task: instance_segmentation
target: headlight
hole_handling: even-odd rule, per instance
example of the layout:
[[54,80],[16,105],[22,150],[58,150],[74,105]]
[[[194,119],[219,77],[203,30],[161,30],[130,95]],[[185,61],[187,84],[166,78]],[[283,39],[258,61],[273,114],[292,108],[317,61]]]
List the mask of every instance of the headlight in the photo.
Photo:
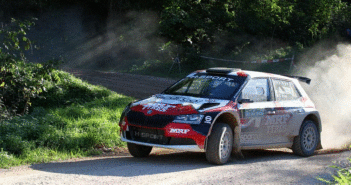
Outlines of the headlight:
[[200,124],[202,119],[204,116],[205,115],[196,114],[192,114],[190,115],[182,115],[176,116],[175,120],[172,122],[177,123],[181,123],[196,124]]

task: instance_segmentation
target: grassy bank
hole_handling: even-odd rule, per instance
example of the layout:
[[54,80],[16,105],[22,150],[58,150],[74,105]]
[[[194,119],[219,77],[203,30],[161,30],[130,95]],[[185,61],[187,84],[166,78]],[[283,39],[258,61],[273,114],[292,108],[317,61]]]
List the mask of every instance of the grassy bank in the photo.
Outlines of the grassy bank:
[[45,84],[47,89],[42,98],[36,99],[33,103],[32,109],[29,114],[15,117],[9,120],[0,121],[0,168],[4,168],[24,164],[37,163],[70,158],[87,156],[99,153],[95,148],[106,147],[123,146],[119,138],[119,128],[118,124],[120,115],[124,108],[133,98],[120,95],[100,86],[94,86],[80,80],[65,72],[60,71],[56,71],[52,74],[56,81]]

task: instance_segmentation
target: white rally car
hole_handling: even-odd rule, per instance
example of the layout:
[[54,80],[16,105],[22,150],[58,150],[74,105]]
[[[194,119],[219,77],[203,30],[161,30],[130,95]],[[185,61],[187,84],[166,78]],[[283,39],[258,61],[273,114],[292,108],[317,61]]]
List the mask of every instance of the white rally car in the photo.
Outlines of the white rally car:
[[311,156],[315,150],[322,148],[320,140],[321,126],[320,116],[313,103],[301,86],[298,81],[310,83],[310,79],[302,77],[291,77],[259,72],[228,68],[211,68],[206,70],[196,71],[173,85],[160,94],[153,95],[152,97],[129,104],[122,113],[120,124],[122,141],[126,141],[130,153],[135,157],[145,157],[149,155],[153,147],[160,147],[191,151],[204,151],[209,162],[216,164],[223,164],[228,161],[232,153],[241,155],[241,150],[250,149],[291,148],[295,154],[302,156]]

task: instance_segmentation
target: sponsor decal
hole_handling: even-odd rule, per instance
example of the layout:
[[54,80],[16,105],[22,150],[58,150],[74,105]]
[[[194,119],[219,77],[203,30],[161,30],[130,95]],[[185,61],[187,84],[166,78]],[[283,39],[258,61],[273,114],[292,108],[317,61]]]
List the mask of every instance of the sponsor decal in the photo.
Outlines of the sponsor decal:
[[264,125],[263,123],[264,126],[277,125],[284,125],[288,124],[289,119],[291,118],[291,114],[284,114],[280,115],[272,115],[264,116],[263,118],[259,117],[247,118],[246,119],[244,118],[241,123],[243,127],[247,127],[251,125],[253,125],[257,128],[260,127],[260,126],[263,121]]
[[258,128],[260,126],[262,119],[261,117],[253,117],[255,118],[241,119],[241,123],[243,128],[249,127],[250,125],[254,125],[254,127]]
[[168,101],[166,100],[173,101],[178,101],[174,103],[180,102],[183,103],[201,104],[206,103],[227,103],[230,101],[226,100],[209,99],[205,98],[198,98],[182,96],[168,95],[163,95],[159,94],[155,96],[163,101]]
[[160,103],[153,103],[155,104],[150,104],[144,105],[143,110],[146,109],[154,110],[162,112],[166,112],[169,108],[172,108],[177,107],[172,105]]
[[267,133],[269,134],[273,134],[286,132],[286,125],[269,125],[271,126],[267,126]]
[[185,134],[186,134],[191,130],[189,129],[179,129],[171,128],[169,132],[170,133]]
[[290,119],[291,115],[289,114],[284,114],[280,115],[274,115],[266,116],[265,125],[280,125],[287,124],[289,119]]
[[265,109],[247,109],[249,110],[245,110],[244,113],[244,117],[259,117],[264,115],[265,111]]
[[208,108],[203,110],[198,110],[200,111],[209,110],[207,109],[212,109],[224,106],[230,102],[230,100],[211,99],[205,98],[201,98],[185,96],[173,95],[168,95],[158,94],[154,96],[156,97],[158,101],[153,103],[159,103],[175,105],[176,104],[180,104],[184,106],[188,106],[189,105],[193,106],[193,108],[197,110],[198,109],[204,104],[207,103],[218,103],[219,105],[211,107]]
[[185,102],[198,104],[199,103],[203,103],[208,102],[204,99],[195,98],[191,98],[182,96],[170,96],[158,95],[155,97],[160,98],[164,100],[169,100],[178,101],[183,103]]
[[234,81],[234,79],[226,77],[217,76],[205,75],[199,75],[195,73],[192,74],[187,76],[187,77],[192,78],[196,78],[209,79],[221,81]]
[[293,115],[285,110],[280,110],[276,109],[273,111],[277,114],[269,115],[265,112],[270,110],[261,109],[257,109],[255,110],[241,110],[241,114],[242,118],[241,121],[242,131],[245,132],[264,132],[268,134],[278,134],[287,132],[287,130],[289,122]]
[[259,135],[254,133],[241,133],[240,138],[240,142],[243,143],[253,143],[251,142],[259,141]]
[[210,116],[206,116],[204,122],[204,123],[209,124],[213,123],[212,122],[212,117]]
[[135,102],[131,104],[131,107],[139,105],[142,105],[151,103],[155,103],[159,101],[155,96],[152,96],[152,97],[142,100]]

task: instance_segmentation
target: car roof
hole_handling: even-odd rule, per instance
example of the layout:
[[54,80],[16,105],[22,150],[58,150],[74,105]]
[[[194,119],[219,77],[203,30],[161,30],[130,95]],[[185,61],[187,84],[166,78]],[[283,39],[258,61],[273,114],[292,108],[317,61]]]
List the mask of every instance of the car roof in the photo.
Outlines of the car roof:
[[231,68],[221,67],[217,67],[215,68],[208,68],[210,69],[196,71],[195,73],[191,73],[191,74],[187,76],[191,76],[195,74],[196,73],[208,74],[213,75],[223,75],[242,76],[248,76],[251,78],[269,77],[274,78],[278,78],[293,81],[295,84],[299,82],[300,81],[310,84],[311,81],[312,80],[306,77],[297,76],[283,75],[275,74],[271,73],[254,71],[246,70],[242,70],[238,68]]
[[218,74],[223,75],[229,75],[236,76],[245,75],[252,77],[250,78],[265,77],[272,77],[292,80],[296,80],[293,78],[289,78],[291,77],[276,74],[263,72],[253,71],[247,70],[243,70],[236,68],[228,68],[219,67],[215,68],[211,68],[204,70],[196,71],[199,73],[205,73],[214,75]]
[[[254,71],[244,70],[240,70],[252,78],[261,77],[274,77],[279,78],[290,79],[292,78],[288,78],[288,77],[276,74],[263,72]],[[231,74],[229,75],[237,75],[235,74],[229,73]]]

